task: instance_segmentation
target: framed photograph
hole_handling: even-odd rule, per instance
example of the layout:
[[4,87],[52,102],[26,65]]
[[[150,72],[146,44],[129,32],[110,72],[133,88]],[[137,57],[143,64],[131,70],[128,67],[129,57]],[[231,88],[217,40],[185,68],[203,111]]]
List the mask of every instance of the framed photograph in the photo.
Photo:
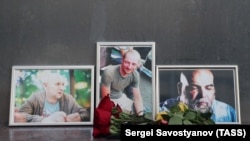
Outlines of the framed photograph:
[[155,80],[155,42],[97,42],[97,52],[96,85],[96,105],[97,107],[100,101],[105,95],[109,95],[112,101],[119,105],[123,109],[121,110],[140,115],[141,114],[145,114],[145,116],[151,119],[155,119],[155,88],[154,84]]
[[93,125],[94,97],[94,66],[13,66],[12,70],[11,93],[9,123],[9,126],[23,126],[64,125]]
[[180,65],[176,66],[172,65],[156,65],[156,86],[157,99],[156,103],[157,107],[157,111],[166,111],[176,104],[181,101],[187,104],[191,108],[202,112],[206,112],[211,111],[212,113],[211,119],[217,124],[241,124],[239,94],[238,71],[238,65]]

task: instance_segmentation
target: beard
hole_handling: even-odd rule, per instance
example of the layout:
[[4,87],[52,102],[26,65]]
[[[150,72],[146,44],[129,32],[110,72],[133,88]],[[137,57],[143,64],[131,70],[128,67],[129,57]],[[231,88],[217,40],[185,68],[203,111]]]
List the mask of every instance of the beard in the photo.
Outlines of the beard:
[[198,111],[202,113],[208,113],[212,112],[212,102],[207,98],[202,98],[194,100],[191,100],[191,97],[186,97],[185,95],[181,95],[180,97],[180,101],[181,101],[187,104],[189,107],[190,108],[194,110]]
[[212,102],[210,101],[206,98],[200,98],[202,99],[195,100],[192,105],[193,109],[197,111],[200,111],[202,113],[207,113],[212,111],[212,107],[211,109],[212,105]]

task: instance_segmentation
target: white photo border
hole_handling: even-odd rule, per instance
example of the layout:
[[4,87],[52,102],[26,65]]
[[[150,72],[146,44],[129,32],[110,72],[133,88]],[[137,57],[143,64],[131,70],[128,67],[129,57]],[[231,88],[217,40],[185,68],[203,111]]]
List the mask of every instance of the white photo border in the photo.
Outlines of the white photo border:
[[[93,125],[94,113],[94,84],[95,77],[94,74],[94,66],[92,65],[81,65],[77,66],[12,66],[11,90],[10,103],[9,122],[9,126],[64,126],[71,126],[76,125],[74,126],[81,125]],[[59,70],[57,71],[64,70],[84,70],[88,71],[91,78],[90,83],[91,86],[89,86],[90,92],[89,91],[90,95],[89,114],[90,117],[88,121],[76,122],[54,122],[49,123],[33,122],[25,122],[27,123],[15,122],[14,119],[14,115],[16,102],[16,95],[15,97],[16,90],[16,86],[18,71],[20,71],[21,70],[26,70],[24,71],[32,70],[36,70],[40,71],[45,70]]]
[[[151,99],[150,104],[151,102],[151,107],[152,113],[148,116],[147,117],[151,119],[155,119],[156,112],[155,109],[155,97],[156,99],[155,90],[155,42],[97,42],[97,57],[96,76],[96,107],[98,106],[101,99],[100,86],[101,78],[100,76],[102,68],[106,68],[102,66],[101,65],[101,56],[103,56],[102,52],[101,54],[101,49],[106,48],[127,47],[142,48],[147,48],[151,49],[151,62],[150,60],[151,66],[151,73],[149,70],[147,75],[151,77],[151,84],[152,92],[148,92],[151,94]],[[150,69],[145,69],[145,66],[144,69],[146,71]]]
[[[188,69],[202,69],[204,68],[214,70],[232,70],[233,74],[232,77],[234,85],[234,90],[232,93],[234,94],[233,98],[235,98],[232,100],[234,104],[233,107],[235,107],[236,114],[237,118],[237,121],[235,122],[221,122],[218,124],[241,124],[240,104],[239,91],[239,86],[238,69],[238,65],[156,65],[156,96],[157,94],[156,101],[156,110],[158,113],[160,109],[159,108],[160,102],[164,101],[164,99],[161,99],[161,92],[160,87],[163,82],[161,79],[163,79],[161,74],[165,72],[165,73],[169,73],[166,71],[180,71]],[[164,78],[164,81],[173,81],[171,80],[165,80]],[[174,88],[177,89],[176,85]],[[178,95],[176,94],[175,94],[176,96]]]

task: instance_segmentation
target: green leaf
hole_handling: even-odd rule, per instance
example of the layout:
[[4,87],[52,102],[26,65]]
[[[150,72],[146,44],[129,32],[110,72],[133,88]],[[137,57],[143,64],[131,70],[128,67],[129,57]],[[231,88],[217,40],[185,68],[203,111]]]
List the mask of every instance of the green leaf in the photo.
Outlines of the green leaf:
[[203,125],[203,122],[200,121],[195,119],[190,119],[190,123],[191,122],[195,125]]
[[205,113],[200,113],[200,115],[204,117],[209,118],[212,116],[212,112],[207,112]]
[[185,119],[195,119],[196,117],[196,113],[192,111],[188,111],[185,115]]
[[178,105],[173,106],[170,110],[170,112],[174,112],[172,113],[179,112],[180,111],[180,107],[179,109]]
[[179,117],[183,118],[184,114],[183,112],[177,112],[173,115],[175,116],[179,116]]
[[205,121],[204,120],[204,124],[209,125],[214,125],[215,123],[213,120],[209,119]]
[[173,116],[175,117],[171,117],[169,121],[169,125],[182,125],[182,118],[178,116]]
[[183,124],[186,125],[190,125],[194,124],[190,121],[186,119],[184,121],[183,119]]

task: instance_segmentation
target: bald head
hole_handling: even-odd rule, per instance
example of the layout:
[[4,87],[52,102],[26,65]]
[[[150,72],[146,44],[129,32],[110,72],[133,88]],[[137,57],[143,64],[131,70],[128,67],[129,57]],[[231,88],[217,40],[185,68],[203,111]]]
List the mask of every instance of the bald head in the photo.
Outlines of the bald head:
[[195,82],[200,84],[207,83],[208,81],[212,83],[213,83],[214,79],[214,76],[212,72],[210,71],[212,70],[206,69],[198,69],[196,70],[184,71],[181,75],[181,79],[180,77],[181,81],[183,81],[189,83],[193,83]]
[[120,72],[123,77],[127,76],[128,74],[132,73],[139,67],[141,58],[140,53],[139,55],[138,51],[134,50],[129,50],[129,52],[128,50],[124,56],[123,55],[122,63],[120,68]]
[[124,54],[123,59],[129,58],[128,59],[134,58],[132,59],[137,60],[138,64],[140,61],[141,57],[138,51],[133,49],[130,49]]

